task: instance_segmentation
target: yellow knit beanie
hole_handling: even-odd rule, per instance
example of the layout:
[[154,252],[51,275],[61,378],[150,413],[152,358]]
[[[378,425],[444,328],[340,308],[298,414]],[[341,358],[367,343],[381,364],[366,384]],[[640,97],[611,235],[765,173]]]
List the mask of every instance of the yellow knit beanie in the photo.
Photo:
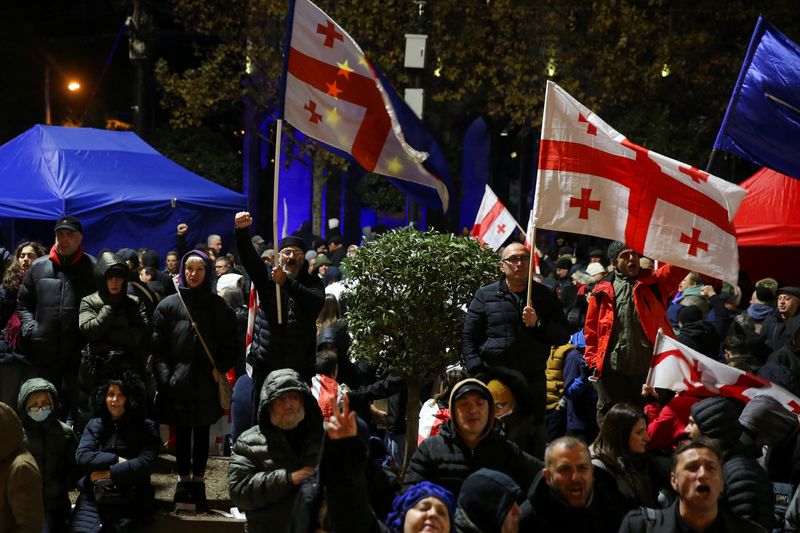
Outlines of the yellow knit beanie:
[[515,399],[511,390],[502,382],[496,379],[493,379],[487,383],[487,387],[490,391],[494,400],[495,404],[500,403],[508,403],[515,404]]

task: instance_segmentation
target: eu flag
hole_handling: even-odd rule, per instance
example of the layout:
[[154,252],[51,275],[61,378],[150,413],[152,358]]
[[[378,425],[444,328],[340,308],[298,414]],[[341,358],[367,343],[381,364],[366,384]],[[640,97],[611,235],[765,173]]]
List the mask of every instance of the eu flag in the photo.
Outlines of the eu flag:
[[764,18],[760,16],[749,45],[746,56],[715,143],[714,147],[796,178],[800,179],[800,159],[797,155],[800,144],[800,54],[800,46],[789,39]]

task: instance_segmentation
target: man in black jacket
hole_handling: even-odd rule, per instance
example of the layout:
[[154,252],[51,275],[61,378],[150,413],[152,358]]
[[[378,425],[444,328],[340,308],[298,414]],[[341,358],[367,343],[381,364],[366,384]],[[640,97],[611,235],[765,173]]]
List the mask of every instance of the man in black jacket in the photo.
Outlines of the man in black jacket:
[[527,306],[527,294],[530,253],[521,243],[513,243],[504,249],[500,263],[501,278],[498,282],[479,288],[469,307],[463,330],[463,353],[467,371],[474,376],[491,367],[504,367],[519,371],[524,375],[533,399],[532,409],[538,442],[534,445],[534,452],[541,458],[545,441],[544,418],[546,395],[545,366],[552,346],[563,345],[569,338],[568,324],[562,306],[555,294],[541,284],[534,282],[531,288],[531,306]]
[[673,454],[671,473],[671,486],[678,494],[678,499],[671,507],[664,509],[642,508],[629,512],[624,519],[619,529],[619,533],[645,533],[691,531],[705,531],[747,533],[765,530],[718,505],[718,501],[723,489],[722,464],[719,453],[707,439],[701,438],[696,440],[689,440],[680,445]]
[[561,437],[550,443],[546,450],[544,467],[534,481],[528,492],[528,497],[521,507],[520,531],[536,531],[542,533],[572,533],[587,532],[612,533],[616,532],[623,515],[614,478],[604,470],[593,467],[587,445],[575,437]]
[[[267,267],[259,257],[253,246],[247,229],[253,222],[250,212],[238,212],[235,217],[236,233],[236,245],[243,267],[255,286],[260,300],[253,332],[252,344],[246,361],[253,367],[253,405],[258,405],[258,394],[267,375],[275,369],[288,368],[295,369],[306,382],[310,383],[315,373],[316,349],[316,320],[324,304],[325,294],[322,281],[318,276],[309,274],[305,256],[306,244],[301,237],[293,236],[285,237],[280,244],[279,265],[272,268],[271,276]],[[280,288],[282,315],[282,322],[278,324],[276,289],[276,283]]]
[[78,389],[77,382],[81,348],[84,342],[78,327],[79,308],[81,299],[95,291],[94,258],[82,251],[82,224],[76,217],[64,216],[57,220],[54,228],[55,242],[48,256],[39,258],[32,264],[23,281],[18,294],[18,311],[21,323],[21,349],[33,364],[37,375],[53,383],[59,390],[64,401],[64,413],[77,406]]

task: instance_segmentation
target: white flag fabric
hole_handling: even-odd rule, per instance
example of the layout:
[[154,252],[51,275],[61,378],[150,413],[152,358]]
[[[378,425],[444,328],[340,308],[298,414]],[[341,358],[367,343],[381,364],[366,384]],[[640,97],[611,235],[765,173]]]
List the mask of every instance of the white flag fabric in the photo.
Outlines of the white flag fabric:
[[781,387],[751,373],[737,369],[716,361],[686,346],[674,339],[660,333],[657,337],[647,383],[650,387],[667,389],[679,392],[685,391],[694,392],[705,390],[716,395],[734,398],[747,402],[760,395],[771,396],[795,414],[800,414],[800,399]]
[[536,228],[592,235],[622,241],[644,255],[736,284],[738,280],[738,252],[732,219],[746,192],[742,188],[702,171],[634,144],[553,82],[548,82],[543,117],[534,210]]
[[507,239],[510,237],[517,225],[516,221],[509,211],[500,201],[487,184],[485,191],[471,234],[477,237],[480,242],[488,245],[495,251],[499,250]]

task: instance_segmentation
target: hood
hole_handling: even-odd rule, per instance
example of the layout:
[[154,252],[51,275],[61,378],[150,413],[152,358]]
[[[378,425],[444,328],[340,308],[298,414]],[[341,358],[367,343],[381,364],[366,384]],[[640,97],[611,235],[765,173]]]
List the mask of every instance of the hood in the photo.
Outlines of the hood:
[[185,265],[188,258],[195,255],[200,257],[204,261],[206,270],[204,279],[199,288],[203,288],[210,292],[212,284],[211,283],[215,271],[214,266],[209,257],[204,253],[198,250],[192,250],[183,256],[180,262],[178,277],[178,283],[180,287],[187,288],[184,272],[185,272]]
[[106,281],[106,275],[109,270],[113,269],[122,271],[123,287],[121,291],[123,295],[127,293],[127,281],[130,276],[130,270],[125,261],[118,254],[106,251],[100,254],[97,259],[94,272],[96,285],[102,296],[109,296]]
[[22,424],[16,412],[7,404],[0,402],[0,435],[3,435],[0,439],[0,462],[4,461],[17,451],[21,446],[24,440],[24,436]]
[[749,401],[739,416],[739,423],[754,434],[763,436],[769,446],[779,446],[785,443],[797,430],[800,425],[798,418],[773,397],[765,395],[759,395]]
[[321,412],[308,384],[305,383],[297,372],[291,369],[285,368],[273,371],[266,378],[260,392],[258,411],[258,423],[262,430],[271,425],[268,412],[268,404],[284,393],[294,391],[301,393],[304,398],[304,406],[307,420],[318,417],[321,424]]
[[58,395],[55,386],[47,380],[40,378],[32,378],[23,383],[18,396],[17,411],[20,417],[26,417],[25,409],[25,405],[29,397],[36,392],[44,391],[49,393],[53,402],[53,411],[56,411],[58,403]]
[[494,401],[491,392],[483,382],[474,378],[468,378],[456,384],[452,389],[448,405],[452,417],[449,423],[451,423],[455,433],[459,433],[456,425],[454,405],[455,399],[460,391],[466,387],[468,387],[484,395],[488,400],[489,414],[486,426],[480,438],[485,438],[491,431],[494,425],[495,420],[494,405]]
[[580,350],[584,350],[586,346],[586,342],[583,327],[579,330],[570,337],[569,344],[571,344],[576,348]]
[[777,316],[777,311],[775,307],[764,304],[758,303],[754,303],[749,306],[747,310],[747,314],[755,321],[762,321],[770,316]]

